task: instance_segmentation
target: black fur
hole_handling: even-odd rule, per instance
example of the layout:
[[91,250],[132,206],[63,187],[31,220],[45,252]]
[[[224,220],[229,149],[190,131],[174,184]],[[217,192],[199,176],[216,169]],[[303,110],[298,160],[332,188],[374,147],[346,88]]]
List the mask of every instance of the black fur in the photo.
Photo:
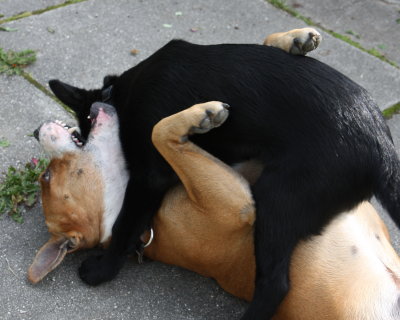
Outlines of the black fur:
[[[399,162],[387,127],[378,108],[364,89],[334,69],[312,58],[290,55],[278,49],[259,45],[223,45],[201,46],[174,39],[146,60],[117,77],[106,77],[105,86],[113,85],[112,100],[120,117],[120,136],[131,173],[122,210],[114,226],[111,245],[102,256],[85,260],[80,269],[80,276],[85,282],[94,285],[113,278],[118,272],[128,254],[134,250],[144,229],[148,226],[166,191],[177,182],[177,177],[153,146],[150,139],[152,128],[159,120],[197,103],[218,100],[231,105],[230,117],[223,126],[204,135],[193,136],[192,140],[211,153],[229,164],[251,158],[259,158],[265,163],[265,169],[252,190],[257,204],[255,235],[257,272],[255,298],[242,319],[270,319],[289,288],[288,270],[291,254],[298,241],[318,233],[339,212],[350,208],[376,194],[398,225],[400,221],[399,194]],[[74,88],[53,79],[50,84],[54,93],[65,103],[76,111],[83,131],[87,135],[89,126],[86,119],[91,104],[101,99],[101,90],[88,91]]]

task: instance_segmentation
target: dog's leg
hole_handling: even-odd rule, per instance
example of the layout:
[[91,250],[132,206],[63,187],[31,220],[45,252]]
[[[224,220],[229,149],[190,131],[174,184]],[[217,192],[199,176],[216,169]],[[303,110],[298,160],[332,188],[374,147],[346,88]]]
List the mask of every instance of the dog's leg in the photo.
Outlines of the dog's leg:
[[276,47],[281,49],[289,53],[296,55],[304,55],[313,50],[317,48],[320,43],[322,38],[319,32],[312,28],[304,28],[300,29],[294,29],[287,32],[275,33],[268,36],[264,41],[264,45]]
[[[198,208],[207,213],[218,212],[222,219],[236,223],[246,222],[253,223],[254,215],[245,213],[254,213],[254,207],[250,190],[247,183],[230,167],[188,140],[189,134],[205,133],[212,129],[221,125],[228,117],[228,106],[220,102],[209,102],[195,105],[183,111],[163,119],[155,125],[152,135],[153,144],[175,171],[184,185],[190,201]],[[226,219],[227,214],[235,215],[235,219]],[[242,217],[242,221],[238,221],[237,216]]]
[[[319,214],[330,209],[321,206],[316,199],[323,199],[319,187],[318,181],[310,178],[305,181],[301,178],[304,174],[307,178],[311,172],[304,172],[300,164],[294,171],[286,166],[277,166],[272,168],[266,168],[252,188],[253,194],[256,204],[255,239],[256,271],[256,280],[253,300],[242,319],[249,320],[271,319],[276,311],[278,306],[286,295],[289,289],[289,267],[292,253],[299,240],[319,232],[318,226],[328,224],[327,216]],[[322,193],[328,194],[325,189]],[[299,158],[298,163],[303,163]]]
[[[188,134],[195,134],[204,133],[222,124],[228,115],[227,107],[217,101],[206,104],[198,105],[161,121],[154,130],[153,141],[171,163],[181,178],[188,192],[190,199],[206,210],[216,205],[211,199],[225,202],[229,209],[236,205],[236,208],[244,209],[244,213],[248,209],[243,202],[243,194],[247,192],[246,200],[251,198],[250,191],[240,185],[238,176],[234,177],[234,173],[230,176],[232,185],[240,188],[231,192],[241,198],[230,201],[220,195],[227,194],[225,182],[219,195],[216,188],[222,184],[218,180],[222,170],[225,176],[228,170],[232,170],[221,162],[204,152],[199,148],[187,141]],[[132,197],[125,196],[123,208],[114,225],[112,240],[109,247],[101,256],[90,258],[84,261],[79,270],[80,276],[86,283],[93,285],[110,280],[115,277],[125,260],[127,255],[135,248],[135,240],[150,224],[152,214],[143,214],[143,210],[148,213],[148,206],[153,213],[158,211],[163,194],[172,186],[156,180],[158,189],[137,182],[138,177],[131,177],[127,187],[126,195],[131,193]],[[238,215],[244,219],[240,223],[253,222],[254,216],[250,214]],[[180,146],[176,149],[180,154],[171,158],[169,148],[177,146],[177,141]],[[190,156],[193,161],[197,161],[198,165],[193,165],[188,172],[182,169],[190,164]],[[204,177],[203,183],[199,180],[191,182],[190,177]],[[204,167],[200,163],[208,162],[207,166],[208,176],[204,171]],[[138,194],[142,195],[140,201],[136,201],[133,196]],[[254,207],[249,199],[249,209]],[[216,171],[214,178],[212,169]],[[138,208],[143,202],[146,207],[142,206]],[[211,189],[210,184],[215,184]],[[114,232],[117,228],[119,232]],[[231,212],[237,213],[237,210]]]

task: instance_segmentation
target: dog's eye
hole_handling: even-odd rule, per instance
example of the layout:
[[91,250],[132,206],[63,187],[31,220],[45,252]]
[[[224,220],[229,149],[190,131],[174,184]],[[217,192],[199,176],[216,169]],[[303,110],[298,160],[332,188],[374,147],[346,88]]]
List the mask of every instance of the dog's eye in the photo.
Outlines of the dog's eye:
[[50,169],[48,167],[45,172],[42,174],[41,179],[46,182],[49,182],[51,177]]

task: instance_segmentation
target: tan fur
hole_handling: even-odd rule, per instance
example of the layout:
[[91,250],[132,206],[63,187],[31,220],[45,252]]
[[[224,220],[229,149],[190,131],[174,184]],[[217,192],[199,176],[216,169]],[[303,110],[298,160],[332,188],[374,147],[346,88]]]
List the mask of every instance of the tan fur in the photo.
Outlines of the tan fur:
[[93,161],[88,154],[84,154],[67,153],[61,158],[56,158],[52,159],[48,167],[51,177],[48,183],[43,177],[43,173],[40,179],[42,194],[42,203],[46,221],[49,231],[54,237],[60,237],[73,238],[79,248],[90,248],[95,246],[99,243],[102,232],[101,227],[102,215],[104,208],[102,207],[103,201],[102,197],[103,181]]
[[[153,130],[153,142],[156,147],[177,173],[183,183],[168,194],[153,223],[155,241],[146,249],[145,254],[151,258],[167,263],[178,265],[215,279],[227,291],[246,300],[251,300],[254,288],[255,265],[253,251],[252,224],[255,216],[253,200],[248,191],[247,182],[232,169],[184,138],[190,127],[199,122],[198,117],[194,111],[199,106],[195,106],[159,122]],[[350,212],[343,213],[328,226],[323,234],[298,245],[292,259],[291,272],[291,289],[274,319],[340,320],[351,319],[368,319],[365,317],[355,318],[354,315],[368,305],[374,294],[374,286],[379,279],[373,276],[366,277],[373,267],[369,251],[359,253],[353,257],[351,251],[353,247],[364,246],[366,236],[374,242],[377,247],[373,254],[378,256],[385,266],[393,270],[393,278],[397,286],[400,272],[400,260],[390,244],[387,229],[371,205],[366,201]],[[254,164],[241,170],[243,174],[250,174],[245,170],[254,169]],[[351,282],[361,285],[360,289],[352,287]],[[358,237],[352,233],[361,231],[361,235]],[[346,225],[349,218],[354,225]],[[361,271],[362,267],[366,271],[364,275]],[[192,124],[189,120],[192,115]]]
[[254,203],[247,182],[232,169],[214,157],[207,153],[189,141],[181,143],[182,137],[186,136],[189,128],[199,123],[204,116],[204,111],[199,104],[180,113],[164,119],[157,124],[153,131],[153,143],[162,155],[171,165],[184,185],[175,188],[168,193],[153,223],[156,235],[151,246],[145,250],[145,254],[154,259],[173,264],[179,261],[178,265],[197,272],[205,276],[215,278],[224,289],[242,298],[248,299],[252,296],[255,265],[253,254],[253,234],[252,225],[255,218]]
[[[301,29],[294,29],[287,32],[274,33],[268,36],[264,41],[264,45],[276,47],[281,49],[289,53],[293,54],[304,55],[308,52],[313,50],[317,48],[321,40],[321,36],[318,31],[312,28],[303,28]],[[298,43],[296,45],[295,39]]]

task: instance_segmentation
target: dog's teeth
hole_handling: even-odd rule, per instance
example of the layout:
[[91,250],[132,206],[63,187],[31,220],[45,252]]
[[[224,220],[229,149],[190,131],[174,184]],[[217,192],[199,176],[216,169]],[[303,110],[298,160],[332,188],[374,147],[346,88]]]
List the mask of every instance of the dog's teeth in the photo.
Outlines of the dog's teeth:
[[74,132],[79,130],[79,128],[77,127],[71,127],[73,128],[69,128],[67,131],[71,134]]
[[84,144],[81,142],[77,142],[78,147],[79,146],[82,146]]

